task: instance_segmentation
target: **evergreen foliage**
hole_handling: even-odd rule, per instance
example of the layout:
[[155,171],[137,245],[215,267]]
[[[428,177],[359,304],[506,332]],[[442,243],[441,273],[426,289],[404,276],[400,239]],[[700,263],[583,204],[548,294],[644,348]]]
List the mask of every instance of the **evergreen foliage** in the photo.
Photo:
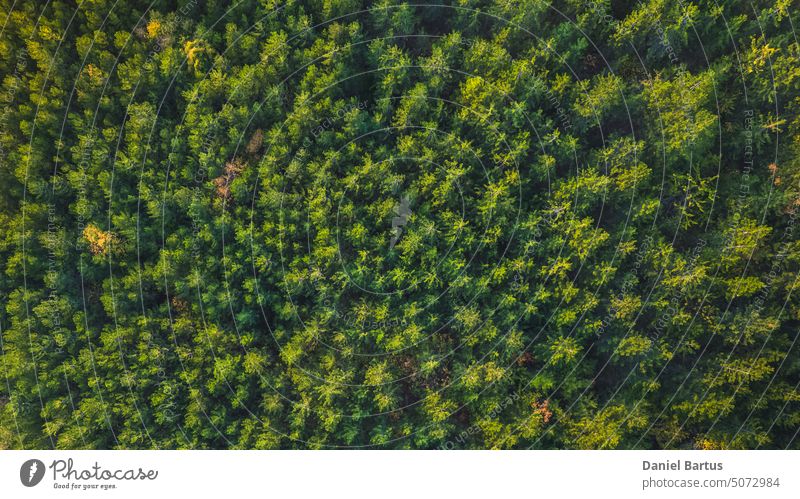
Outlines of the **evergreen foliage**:
[[0,147],[0,339],[0,448],[762,448],[800,448],[800,300],[795,289],[800,268],[800,48],[793,26],[800,26],[796,0],[591,1],[477,0],[415,4],[390,0],[285,0],[28,1],[1,0],[5,14],[0,34]]

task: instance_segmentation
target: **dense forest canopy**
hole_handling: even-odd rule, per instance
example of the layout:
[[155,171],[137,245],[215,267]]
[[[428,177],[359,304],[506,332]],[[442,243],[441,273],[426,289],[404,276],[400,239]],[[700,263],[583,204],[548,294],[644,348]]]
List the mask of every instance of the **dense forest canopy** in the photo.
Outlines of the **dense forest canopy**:
[[0,118],[0,448],[800,448],[800,302],[795,288],[800,268],[800,46],[795,32],[800,13],[796,0],[558,0],[420,2],[340,0],[2,1]]

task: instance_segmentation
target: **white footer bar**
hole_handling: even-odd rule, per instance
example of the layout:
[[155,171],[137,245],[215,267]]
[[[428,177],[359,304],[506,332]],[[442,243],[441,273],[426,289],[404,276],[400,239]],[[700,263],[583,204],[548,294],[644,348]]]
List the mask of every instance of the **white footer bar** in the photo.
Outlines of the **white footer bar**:
[[712,497],[800,498],[800,451],[253,451],[1,451],[0,456],[0,487],[3,497],[23,498],[54,497],[106,497],[110,498],[173,497],[188,493],[211,497],[250,497],[243,494],[258,494],[262,497],[428,498],[432,497],[483,498],[585,497]]

